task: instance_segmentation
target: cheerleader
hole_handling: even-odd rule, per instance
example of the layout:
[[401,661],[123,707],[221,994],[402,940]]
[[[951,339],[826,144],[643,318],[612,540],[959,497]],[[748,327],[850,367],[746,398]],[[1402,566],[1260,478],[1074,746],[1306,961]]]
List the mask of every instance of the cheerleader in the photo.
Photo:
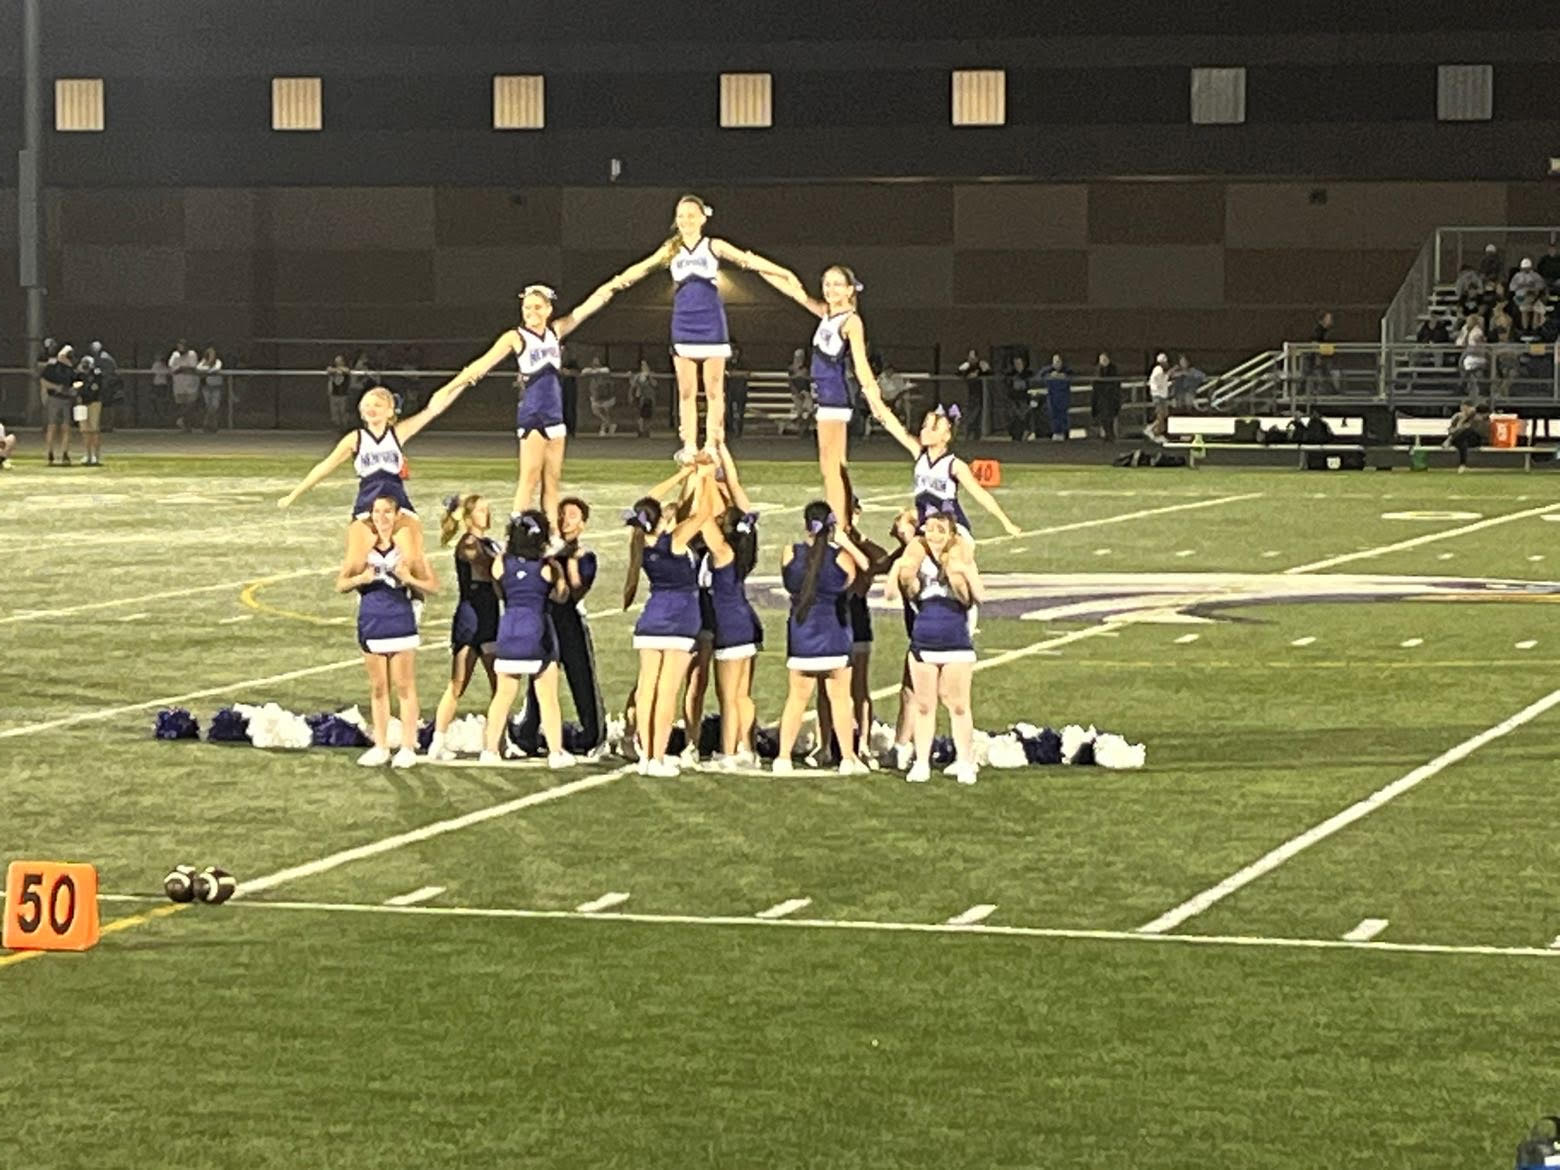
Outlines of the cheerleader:
[[867,754],[873,715],[870,682],[870,664],[874,639],[871,615],[868,599],[875,579],[890,571],[900,552],[891,552],[864,537],[860,531],[862,508],[858,497],[851,495],[850,537],[866,558],[867,568],[856,574],[846,598],[852,633],[851,670],[850,674],[852,713],[857,736],[857,754]]
[[[918,509],[911,507],[902,510],[895,518],[889,533],[896,543],[896,548],[888,553],[883,571],[886,598],[891,602],[898,600],[902,607],[904,629],[907,642],[912,638],[916,611],[915,600],[899,587],[896,565],[913,544],[917,543],[920,523]],[[914,756],[913,735],[916,704],[908,650],[902,664],[898,712],[896,718],[892,762],[897,770],[904,771],[910,767]]]
[[951,513],[963,535],[973,541],[971,526],[959,498],[961,488],[1000,522],[1009,536],[1018,536],[1021,531],[1009,518],[991,494],[977,482],[968,465],[950,451],[960,413],[957,406],[939,406],[927,411],[921,423],[917,441],[884,403],[875,385],[864,391],[874,418],[914,458],[913,477],[916,509],[922,522],[933,512],[944,511],[951,505]]
[[[416,764],[415,743],[419,717],[415,680],[415,651],[420,641],[409,588],[430,592],[438,587],[431,573],[419,573],[408,530],[398,527],[399,504],[394,494],[374,498],[369,507],[370,546],[360,567],[349,555],[344,561],[334,584],[338,592],[359,592],[358,636],[371,691],[373,746],[358,759],[359,765],[407,768]],[[389,748],[390,691],[393,685],[398,698],[402,742],[392,758]]]
[[611,285],[616,290],[626,289],[657,268],[668,268],[674,285],[671,334],[679,401],[678,425],[682,445],[677,456],[680,462],[690,462],[698,445],[697,397],[702,369],[707,408],[706,439],[711,448],[724,440],[725,399],[724,394],[725,371],[731,348],[724,306],[716,281],[721,260],[770,277],[781,277],[787,271],[757,254],[739,249],[725,240],[704,236],[704,228],[714,211],[696,195],[683,195],[676,205],[671,237],[653,254],[622,272]]
[[[666,752],[678,708],[678,698],[689,671],[701,625],[697,560],[688,545],[707,519],[696,507],[702,493],[694,492],[694,504],[681,519],[675,510],[664,509],[656,492],[641,498],[623,517],[631,532],[629,563],[623,598],[625,611],[633,604],[641,570],[649,583],[650,594],[634,629],[633,644],[640,657],[635,696],[640,775],[671,777],[681,774],[679,763]],[[695,474],[701,479],[710,475],[709,464],[700,463]],[[696,466],[691,465],[671,483],[687,478]]]
[[596,289],[568,315],[553,319],[556,293],[546,285],[532,283],[520,294],[520,325],[501,334],[484,354],[461,370],[452,383],[463,387],[475,384],[510,355],[516,356],[522,389],[516,415],[516,431],[519,442],[517,483],[512,508],[514,515],[534,506],[539,490],[541,506],[553,526],[557,525],[559,488],[567,434],[559,369],[562,363],[562,343],[581,323],[608,303],[615,289],[609,284]]
[[848,515],[850,493],[847,469],[847,435],[854,416],[858,389],[882,397],[868,362],[865,329],[858,311],[858,298],[864,287],[849,267],[836,264],[824,271],[821,284],[822,300],[811,297],[795,274],[787,271],[777,277],[764,274],[769,283],[821,319],[813,337],[810,373],[815,393],[816,410],[814,414],[819,464],[827,502],[838,517]]
[[756,564],[759,541],[757,532],[758,516],[741,484],[730,451],[722,444],[718,450],[724,480],[706,479],[706,490],[717,496],[700,510],[709,517],[700,530],[708,549],[713,617],[713,660],[721,722],[721,747],[714,764],[724,770],[756,765],[751,741],[757,712],[751,693],[756,654],[763,648],[763,627],[746,593],[746,579]]
[[498,683],[493,667],[500,616],[499,596],[493,575],[495,564],[503,553],[499,543],[489,537],[490,507],[485,498],[477,494],[449,496],[441,522],[441,547],[454,543],[454,559],[459,595],[452,621],[450,678],[437,707],[434,734],[427,753],[430,759],[445,761],[455,759],[455,753],[444,746],[444,737],[480,661],[493,692]]
[[930,754],[939,699],[948,711],[957,753],[953,774],[960,784],[974,784],[977,775],[973,752],[973,720],[970,707],[971,678],[975,659],[968,611],[981,599],[982,585],[969,541],[958,533],[952,507],[928,515],[922,523],[922,534],[901,560],[897,574],[902,590],[916,599],[917,609],[911,634],[910,667],[915,697],[914,762],[905,779],[918,783],[930,778]]
[[[580,543],[590,516],[590,506],[581,498],[570,496],[559,501],[559,535],[561,543],[550,552],[551,559],[561,570],[569,592],[562,600],[549,599],[547,609],[555,633],[559,659],[574,705],[580,728],[579,750],[592,753],[604,743],[606,735],[605,707],[599,684],[585,598],[594,585],[598,567],[597,555]],[[529,688],[518,737],[522,747],[534,742],[540,723],[540,709],[533,687]]]
[[542,727],[549,747],[548,765],[557,770],[575,765],[575,759],[563,746],[561,714],[559,704],[556,641],[547,612],[547,602],[563,600],[568,594],[567,580],[556,564],[543,558],[551,536],[546,516],[538,510],[528,510],[511,518],[497,580],[505,602],[495,649],[494,669],[498,678],[487,716],[482,763],[498,763],[500,746],[521,678],[533,678]]
[[780,724],[779,751],[772,770],[778,775],[792,772],[791,756],[818,679],[822,677],[828,693],[833,733],[840,747],[840,775],[866,774],[869,770],[857,755],[852,734],[850,687],[851,628],[849,623],[847,595],[855,575],[869,567],[865,557],[844,531],[837,529],[836,517],[825,501],[814,501],[804,509],[805,538],[785,551],[781,577],[792,602],[787,627],[789,689]]
[[365,392],[358,407],[362,425],[342,438],[293,490],[280,499],[277,506],[285,509],[350,458],[360,481],[346,538],[346,562],[355,573],[362,570],[375,539],[368,513],[375,500],[386,495],[397,504],[396,530],[408,534],[407,558],[422,576],[432,576],[424,556],[423,530],[403,485],[408,471],[403,447],[457,399],[462,388],[452,381],[435,392],[424,410],[398,423],[393,395],[381,386]]

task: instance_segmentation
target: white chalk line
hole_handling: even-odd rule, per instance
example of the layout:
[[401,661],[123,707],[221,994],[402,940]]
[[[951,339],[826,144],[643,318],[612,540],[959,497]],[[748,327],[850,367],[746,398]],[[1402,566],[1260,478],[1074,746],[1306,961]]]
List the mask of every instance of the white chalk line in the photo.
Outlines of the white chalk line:
[[385,900],[384,905],[391,906],[405,906],[418,904],[429,900],[444,892],[447,887],[441,886],[425,886],[404,894],[398,895]]
[[[903,922],[869,920],[647,913],[643,912],[581,912],[576,910],[423,905],[395,906],[370,903],[252,900],[228,903],[254,909],[300,912],[503,920],[560,920],[684,926],[781,928],[1094,941],[1148,944],[1316,950],[1365,951],[1380,954],[1409,954],[1560,959],[1560,949],[1545,947],[1393,942],[1353,942],[1343,939],[1299,938],[1236,935],[1146,934],[1140,931],[974,924]],[[102,901],[161,902],[153,895],[98,895]]]
[[[255,581],[254,576],[243,579],[136,596],[122,597],[65,607],[21,609],[0,618],[0,624],[5,624],[71,615],[110,608],[191,596],[203,593],[228,589],[241,589]],[[266,577],[266,581],[279,581],[320,574],[329,570],[311,568],[290,571]]]
[[1560,703],[1560,688],[1551,692],[1495,725],[1463,741],[1400,778],[1284,843],[1226,878],[1138,928],[1141,933],[1154,934],[1168,932],[1265,875],[1306,849],[1361,819],[1484,746],[1536,718]]
[[1560,504],[1548,504],[1542,506],[1502,515],[1376,547],[1364,549],[1301,565],[1285,570],[1289,574],[1308,573],[1363,559],[1367,559],[1414,548],[1522,519],[1551,513],[1560,508]]
[[1192,501],[1100,517],[980,539],[977,543],[980,548],[1012,539],[1077,531],[1178,512],[1212,507],[1259,498],[1263,496],[1263,492],[1252,492]]

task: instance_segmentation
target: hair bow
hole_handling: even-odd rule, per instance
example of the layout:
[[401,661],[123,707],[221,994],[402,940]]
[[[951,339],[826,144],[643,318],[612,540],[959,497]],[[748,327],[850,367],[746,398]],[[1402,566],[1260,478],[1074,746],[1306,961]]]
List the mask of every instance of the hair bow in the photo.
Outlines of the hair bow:
[[550,287],[540,283],[528,285],[525,287],[521,295],[524,296],[534,293],[542,297],[550,303],[556,302],[556,292]]
[[701,202],[701,209],[706,218],[713,217],[713,209],[709,204]]
[[937,509],[938,513],[950,518],[955,518],[958,514],[958,506],[957,502],[951,499],[946,499],[941,501]]
[[751,534],[754,530],[758,521],[758,514],[755,512],[747,512],[740,518],[735,527],[736,531],[741,534]]
[[832,510],[823,519],[810,521],[807,526],[807,531],[813,535],[818,535],[827,529],[834,527],[838,521]]
[[522,529],[533,534],[539,534],[541,530],[541,526],[535,517],[528,515],[523,515],[518,518],[518,523]]
[[460,495],[454,494],[445,498],[443,502],[446,513],[453,513],[457,511],[460,505]]
[[852,286],[854,291],[859,294],[864,291],[864,283],[858,278],[852,277]]
[[647,533],[652,529],[653,523],[647,514],[640,510],[632,509],[625,509],[622,513],[622,521],[625,525],[638,527]]
[[939,416],[946,418],[951,422],[956,423],[961,416],[961,411],[957,404],[939,404],[935,409],[935,413]]

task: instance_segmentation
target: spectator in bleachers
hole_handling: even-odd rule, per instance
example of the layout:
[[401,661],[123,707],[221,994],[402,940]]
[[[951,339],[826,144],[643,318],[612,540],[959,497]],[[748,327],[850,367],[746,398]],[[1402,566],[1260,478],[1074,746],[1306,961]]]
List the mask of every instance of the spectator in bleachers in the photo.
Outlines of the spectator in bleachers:
[[878,386],[884,402],[895,415],[908,426],[910,402],[909,394],[912,385],[909,379],[895,368],[891,362],[885,361],[877,378]]
[[190,429],[185,414],[192,413],[194,406],[200,395],[200,375],[197,371],[199,357],[194,348],[184,339],[180,339],[167,362],[171,377],[175,420],[179,429],[185,431]]
[[612,416],[617,401],[611,373],[600,353],[595,353],[579,374],[585,385],[587,403],[591,413],[598,423],[598,435],[603,436],[614,434],[617,428]]
[[1454,283],[1454,294],[1458,303],[1465,312],[1470,311],[1484,288],[1484,279],[1471,263],[1464,263],[1461,267]]
[[1534,312],[1542,303],[1547,294],[1548,287],[1545,278],[1536,271],[1532,258],[1524,258],[1520,263],[1519,270],[1510,278],[1509,289],[1524,328],[1532,327]]
[[214,347],[208,347],[195,366],[201,378],[201,395],[204,409],[203,428],[207,433],[215,433],[218,429],[225,379],[222,374],[223,364]]
[[1560,245],[1552,240],[1549,244],[1545,255],[1539,258],[1536,267],[1538,272],[1545,280],[1551,292],[1560,292]]
[[1101,352],[1098,356],[1091,397],[1091,415],[1103,441],[1114,443],[1116,439],[1116,425],[1121,406],[1121,381],[1117,367],[1106,352]]
[[1175,367],[1171,371],[1172,396],[1174,405],[1177,410],[1191,412],[1197,410],[1197,395],[1202,385],[1208,379],[1206,373],[1193,366],[1185,353],[1178,355]]
[[1053,354],[1049,367],[1043,377],[1049,420],[1050,439],[1054,442],[1064,441],[1069,437],[1072,382],[1071,373],[1060,354]]
[[1504,259],[1502,254],[1496,245],[1492,243],[1486,246],[1479,264],[1479,272],[1486,281],[1499,281],[1506,275]]
[[[39,377],[45,426],[45,440],[49,466],[71,466],[69,450],[73,414],[77,393],[77,378],[73,364],[75,355],[71,346],[62,344],[43,367]],[[55,457],[59,450],[58,463]]]
[[[1313,384],[1325,382],[1335,394],[1341,390],[1340,377],[1330,357],[1320,352],[1320,348],[1307,356],[1307,373],[1305,384],[1308,392],[1313,389]],[[1312,343],[1318,347],[1328,344],[1335,319],[1329,310],[1318,311],[1312,337]]]
[[325,371],[327,378],[327,397],[332,426],[339,433],[344,434],[356,424],[349,416],[349,382],[351,371],[343,354],[337,353]]
[[726,435],[731,438],[740,438],[745,428],[745,419],[749,382],[749,372],[741,362],[741,350],[733,343],[731,356],[727,359],[726,384]]
[[151,381],[150,402],[152,406],[151,414],[161,423],[165,422],[171,415],[170,368],[166,358],[159,351],[154,357],[150,367]]
[[803,349],[799,348],[794,351],[787,373],[791,400],[791,409],[786,418],[781,420],[777,428],[777,434],[784,434],[793,427],[797,435],[804,435],[809,432],[814,406],[814,400],[809,366]]
[[1144,436],[1158,443],[1166,443],[1171,400],[1170,363],[1167,353],[1161,352],[1156,355],[1155,364],[1148,377],[1148,386],[1153,418],[1144,429]]
[[1030,393],[1034,380],[1023,355],[1013,355],[1006,376],[1006,398],[1008,410],[1008,428],[1010,436],[1015,442],[1022,441],[1031,434],[1036,433],[1037,421],[1034,417]]
[[1454,342],[1462,349],[1460,364],[1464,384],[1465,394],[1471,398],[1478,398],[1482,392],[1482,384],[1488,366],[1487,339],[1481,319],[1477,313],[1469,313]]
[[1465,399],[1449,423],[1447,439],[1443,443],[1443,448],[1456,448],[1458,455],[1458,473],[1466,471],[1468,449],[1488,443],[1490,435],[1490,406],[1484,402],[1477,405],[1470,399]]
[[656,397],[656,380],[647,360],[641,360],[638,370],[630,377],[629,384],[630,397],[635,407],[637,434],[642,438],[650,436]]
[[360,349],[355,356],[350,367],[347,386],[350,405],[348,410],[349,420],[354,426],[358,415],[358,406],[363,395],[367,390],[379,385],[379,378],[373,367],[366,349]]
[[562,412],[567,435],[571,437],[577,433],[577,419],[579,368],[567,346],[563,346],[559,372],[562,404]]

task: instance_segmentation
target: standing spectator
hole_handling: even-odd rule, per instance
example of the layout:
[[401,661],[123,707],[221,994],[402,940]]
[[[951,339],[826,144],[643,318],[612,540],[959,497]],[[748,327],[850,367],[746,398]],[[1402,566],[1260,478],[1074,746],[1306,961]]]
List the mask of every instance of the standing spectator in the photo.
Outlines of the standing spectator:
[[909,393],[913,385],[908,378],[897,370],[891,362],[885,361],[877,378],[879,390],[885,404],[908,428],[911,405]]
[[649,437],[655,407],[656,389],[656,378],[650,367],[648,360],[641,360],[638,370],[631,376],[629,384],[631,400],[635,405],[637,432],[640,438]]
[[1060,354],[1052,354],[1050,366],[1044,376],[1045,394],[1049,415],[1051,442],[1065,441],[1070,436],[1071,373]]
[[337,353],[326,370],[328,402],[332,427],[340,434],[344,434],[355,425],[349,414],[349,384],[351,372],[343,354]]
[[1500,281],[1506,274],[1504,259],[1496,244],[1491,243],[1486,246],[1480,259],[1479,272],[1486,282]]
[[16,445],[16,436],[8,433],[3,423],[0,423],[0,471],[12,469],[11,457]]
[[749,372],[741,362],[741,350],[733,344],[732,356],[728,359],[726,378],[726,437],[740,438],[745,428],[745,418],[749,381]]
[[1484,279],[1471,263],[1463,263],[1454,282],[1454,294],[1459,304],[1466,313],[1476,304],[1484,284]]
[[560,379],[562,406],[562,413],[567,435],[574,436],[577,431],[577,421],[579,369],[567,347],[563,347],[562,363],[560,367]]
[[360,349],[353,360],[348,376],[349,419],[356,420],[360,401],[366,391],[379,385],[379,378],[373,367],[366,349]]
[[1143,431],[1146,438],[1163,444],[1167,437],[1171,395],[1171,385],[1169,371],[1170,362],[1167,354],[1161,351],[1156,357],[1154,366],[1149,375],[1148,386],[1153,418]]
[[1185,412],[1195,412],[1197,408],[1197,396],[1202,385],[1207,379],[1207,375],[1199,369],[1191,365],[1188,356],[1180,353],[1171,374],[1172,396],[1174,405],[1177,410]]
[[[43,339],[40,351],[35,358],[35,369],[40,378],[45,368],[54,361],[60,345],[53,337]],[[43,393],[40,383],[40,407],[46,405],[46,397]],[[27,418],[29,422],[34,419],[33,408],[29,403]]]
[[101,398],[104,407],[117,408],[110,416],[116,426],[122,418],[117,409],[124,403],[123,383],[118,371],[117,361],[99,339],[90,342],[89,353],[93,358],[97,372],[100,376]]
[[1014,355],[1011,360],[1010,367],[1006,377],[1006,396],[1008,411],[1008,427],[1010,438],[1016,442],[1022,441],[1032,433],[1036,433],[1037,422],[1032,416],[1032,407],[1030,393],[1032,378],[1023,355]]
[[1310,392],[1314,383],[1326,382],[1335,394],[1341,390],[1339,375],[1329,355],[1322,352],[1322,347],[1327,346],[1334,321],[1332,313],[1326,309],[1318,312],[1312,338],[1316,351],[1308,355],[1309,372],[1305,380],[1305,389]]
[[616,400],[611,374],[600,353],[595,353],[591,358],[588,365],[581,371],[581,378],[584,382],[589,409],[599,424],[598,434],[603,436],[615,433],[617,428],[612,418],[612,412],[616,404]]
[[202,379],[201,393],[204,407],[204,430],[208,433],[215,433],[218,428],[225,380],[221,372],[223,364],[214,347],[209,347],[195,365]]
[[150,366],[151,374],[150,416],[159,424],[166,422],[172,416],[170,367],[167,359],[159,352],[154,358]]
[[[41,395],[45,427],[45,439],[49,466],[71,466],[69,449],[74,409],[77,395],[77,377],[73,367],[74,351],[70,345],[62,345],[52,356],[51,360],[43,366],[40,376]],[[56,449],[60,455],[56,461]]]
[[184,339],[180,339],[168,360],[168,367],[171,375],[173,400],[177,426],[182,432],[189,429],[186,414],[191,411],[199,396],[200,386],[200,376],[196,368],[200,360],[193,347]]
[[1117,367],[1107,352],[1101,352],[1098,356],[1096,371],[1091,398],[1091,413],[1103,441],[1114,443],[1116,439],[1116,423],[1121,407],[1121,381]]
[[1491,425],[1489,404],[1479,403],[1476,407],[1472,399],[1465,399],[1449,423],[1447,439],[1443,443],[1443,448],[1456,448],[1458,455],[1458,473],[1466,471],[1469,448],[1485,445],[1489,441]]
[[1542,304],[1547,293],[1548,285],[1543,276],[1535,270],[1532,258],[1523,258],[1517,272],[1511,276],[1509,291],[1516,305],[1523,328],[1528,329],[1533,326],[1535,312]]
[[76,367],[78,387],[78,400],[72,412],[79,424],[85,450],[82,466],[101,466],[101,417],[103,402],[103,384],[100,371],[91,355],[83,355]]
[[780,422],[777,428],[777,434],[785,434],[789,425],[794,425],[799,436],[808,434],[814,409],[814,399],[810,370],[805,351],[798,347],[794,352],[787,371],[788,383],[791,399],[791,409],[787,417]]
[[963,426],[964,433],[978,438],[982,433],[981,422],[984,408],[985,392],[993,373],[989,364],[979,357],[977,350],[972,347],[968,351],[965,359],[958,368],[959,375],[964,379],[967,417]]
[[1537,271],[1545,280],[1551,292],[1560,292],[1560,245],[1551,240],[1544,256],[1537,261]]
[[1463,349],[1460,361],[1465,393],[1470,399],[1478,399],[1482,390],[1482,382],[1487,366],[1486,334],[1479,314],[1469,313],[1454,342]]

